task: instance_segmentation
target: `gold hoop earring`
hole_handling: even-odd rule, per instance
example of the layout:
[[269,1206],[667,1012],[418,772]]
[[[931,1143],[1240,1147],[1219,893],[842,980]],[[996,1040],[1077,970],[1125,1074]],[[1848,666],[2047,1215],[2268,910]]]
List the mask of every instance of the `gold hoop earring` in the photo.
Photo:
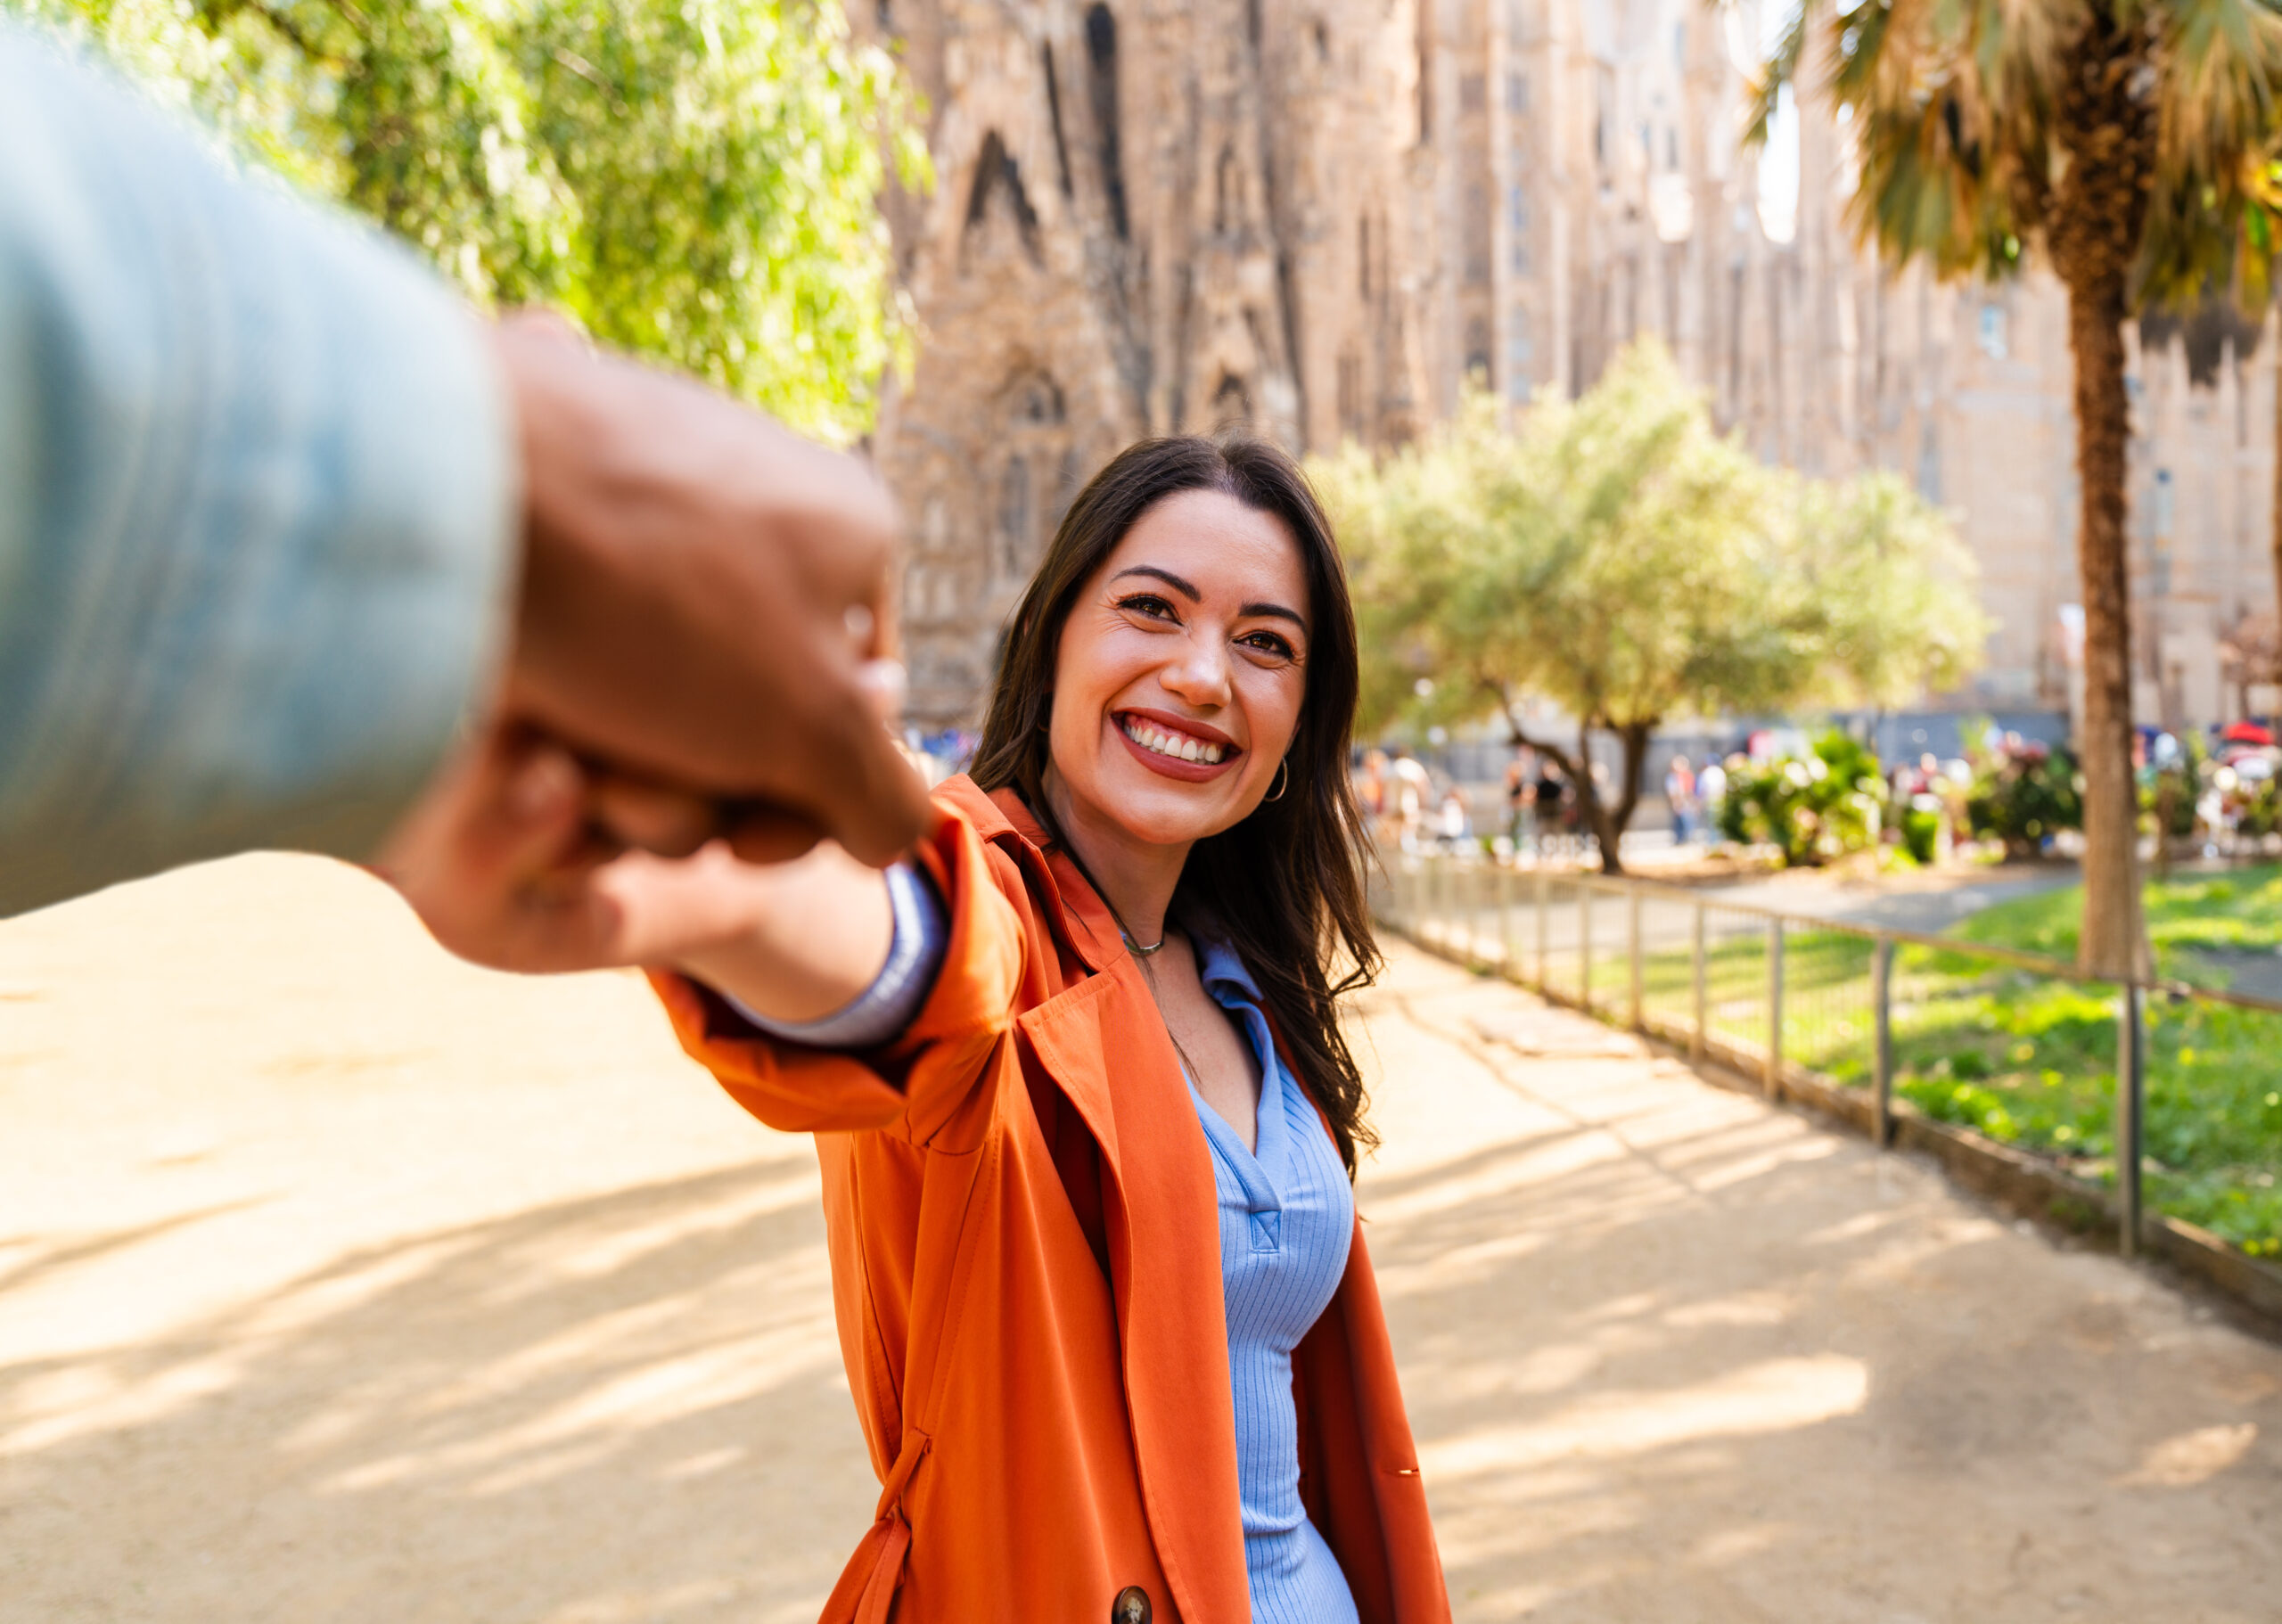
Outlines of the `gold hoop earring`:
[[1263,798],[1265,801],[1274,801],[1281,799],[1288,789],[1289,780],[1289,760],[1287,756],[1279,762],[1279,774],[1277,786],[1275,791]]

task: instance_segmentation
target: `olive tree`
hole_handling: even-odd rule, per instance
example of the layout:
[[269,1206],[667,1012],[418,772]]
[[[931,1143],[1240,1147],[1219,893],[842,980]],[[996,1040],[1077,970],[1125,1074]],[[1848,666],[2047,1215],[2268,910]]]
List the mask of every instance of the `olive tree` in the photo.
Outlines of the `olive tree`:
[[[1552,758],[1574,786],[1605,870],[1620,869],[1620,839],[1642,799],[1647,745],[1657,728],[1681,716],[1900,700],[1926,686],[1950,686],[1976,663],[1988,628],[1972,596],[1970,561],[1945,520],[1890,475],[1833,486],[1766,467],[1712,427],[1707,408],[1660,346],[1647,340],[1629,348],[1595,387],[1574,402],[1541,396],[1509,430],[1496,402],[1478,396],[1449,423],[1383,460],[1352,447],[1313,467],[1350,557],[1366,654],[1363,727],[1375,730],[1399,719],[1502,718],[1511,739]],[[1573,741],[1534,734],[1522,718],[1525,700],[1550,700],[1578,724]],[[1595,734],[1613,738],[1621,767],[1610,800],[1589,771]]]

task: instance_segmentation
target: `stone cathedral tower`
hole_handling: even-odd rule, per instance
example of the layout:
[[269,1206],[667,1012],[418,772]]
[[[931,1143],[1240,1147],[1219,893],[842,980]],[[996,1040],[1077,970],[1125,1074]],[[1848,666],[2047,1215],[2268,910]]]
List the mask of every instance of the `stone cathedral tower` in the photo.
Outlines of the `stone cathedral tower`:
[[[1542,388],[1573,393],[1638,334],[1662,338],[1728,427],[1764,457],[1826,475],[1892,466],[1958,513],[1999,627],[1976,703],[2057,708],[2067,685],[2058,627],[2073,596],[2073,479],[2064,302],[2046,276],[1999,289],[1936,286],[1918,272],[1895,275],[1854,248],[1846,226],[1846,129],[1810,95],[1799,116],[1796,200],[1761,196],[1758,160],[1737,145],[1753,0],[1721,14],[1695,0],[858,0],[860,22],[893,37],[928,104],[937,190],[889,203],[902,274],[923,328],[916,376],[884,409],[875,446],[911,521],[905,603],[914,717],[931,725],[975,718],[1005,618],[1072,494],[1117,448],[1143,435],[1244,423],[1299,452],[1398,442],[1454,409],[1468,378],[1519,406]],[[2219,634],[2273,595],[2265,562],[2274,440],[2272,370],[2221,355],[2212,387],[2190,390],[2178,349],[2139,357],[2133,474],[2149,606],[2149,711],[2217,708]]]

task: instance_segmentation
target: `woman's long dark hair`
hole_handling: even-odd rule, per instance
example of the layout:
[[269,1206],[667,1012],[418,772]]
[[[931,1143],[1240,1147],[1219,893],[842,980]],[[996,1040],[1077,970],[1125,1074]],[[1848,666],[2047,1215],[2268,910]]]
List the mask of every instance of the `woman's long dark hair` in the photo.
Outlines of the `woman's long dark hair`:
[[1362,869],[1364,827],[1348,775],[1348,756],[1359,685],[1357,635],[1344,571],[1327,520],[1299,467],[1280,449],[1252,439],[1183,437],[1143,441],[1120,453],[1077,496],[1014,615],[971,775],[985,791],[1011,786],[1074,860],[1044,797],[1052,696],[1061,634],[1080,591],[1141,516],[1163,498],[1187,490],[1215,490],[1281,521],[1298,547],[1309,593],[1310,625],[1302,703],[1291,750],[1288,789],[1232,828],[1198,842],[1190,854],[1173,902],[1176,915],[1209,921],[1250,969],[1302,1082],[1325,1111],[1350,1175],[1360,1146],[1374,1144],[1359,1070],[1337,1022],[1336,997],[1375,979],[1382,962],[1372,934]]

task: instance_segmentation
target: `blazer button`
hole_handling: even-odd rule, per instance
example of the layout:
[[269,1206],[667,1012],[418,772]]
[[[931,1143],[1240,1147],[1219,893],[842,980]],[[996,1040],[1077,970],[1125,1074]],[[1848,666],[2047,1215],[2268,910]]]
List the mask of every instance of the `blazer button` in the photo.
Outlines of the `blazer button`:
[[1127,1587],[1119,1594],[1112,1604],[1111,1617],[1112,1624],[1149,1624],[1152,1618],[1151,1602],[1145,1591],[1138,1586]]

